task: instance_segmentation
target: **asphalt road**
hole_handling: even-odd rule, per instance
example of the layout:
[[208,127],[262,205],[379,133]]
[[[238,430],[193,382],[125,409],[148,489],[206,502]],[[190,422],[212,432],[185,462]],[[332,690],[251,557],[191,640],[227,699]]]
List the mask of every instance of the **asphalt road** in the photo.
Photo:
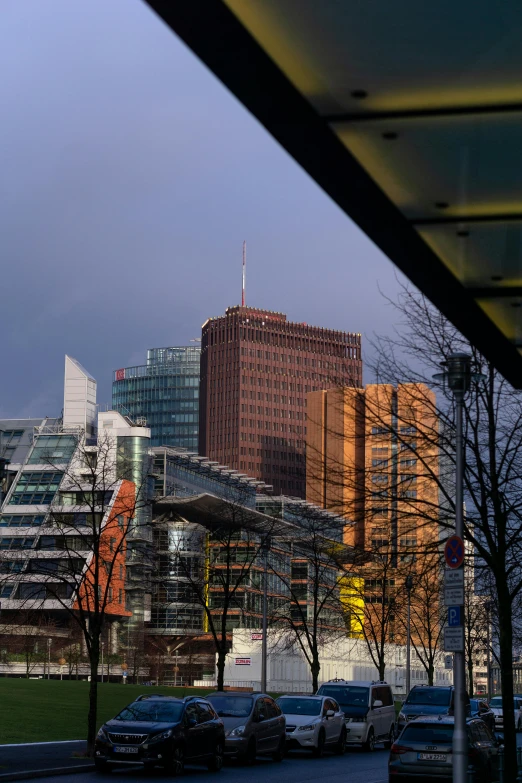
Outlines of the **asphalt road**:
[[[280,764],[268,759],[259,758],[254,767],[246,767],[233,762],[227,762],[220,773],[211,773],[203,768],[186,766],[184,775],[178,779],[187,783],[265,783],[268,777],[276,778],[278,783],[313,783],[326,780],[330,783],[367,783],[388,783],[387,764],[389,752],[380,746],[372,753],[366,753],[358,749],[348,749],[343,757],[327,754],[321,759],[314,759],[307,752],[293,751]],[[142,769],[130,767],[107,775],[99,775],[93,772],[53,777],[46,777],[44,783],[54,781],[58,783],[116,783],[120,780],[150,782],[172,780],[171,776],[158,769],[146,774]]]

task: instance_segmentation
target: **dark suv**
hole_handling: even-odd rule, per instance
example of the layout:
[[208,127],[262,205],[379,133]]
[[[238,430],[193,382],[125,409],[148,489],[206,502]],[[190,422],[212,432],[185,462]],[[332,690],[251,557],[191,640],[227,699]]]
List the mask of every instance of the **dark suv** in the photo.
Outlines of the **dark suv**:
[[[409,721],[413,720],[420,716],[437,715],[454,715],[454,686],[434,686],[420,685],[412,687],[400,711],[397,722],[397,735],[401,732]],[[466,693],[466,715],[471,716],[469,696]]]
[[98,772],[109,772],[115,765],[135,763],[151,768],[158,765],[163,767],[172,774],[182,773],[185,762],[206,765],[211,771],[219,771],[223,763],[225,737],[223,723],[209,702],[201,698],[192,696],[182,699],[152,694],[142,696],[126,707],[113,719],[104,724],[98,732],[95,747],[95,767]]

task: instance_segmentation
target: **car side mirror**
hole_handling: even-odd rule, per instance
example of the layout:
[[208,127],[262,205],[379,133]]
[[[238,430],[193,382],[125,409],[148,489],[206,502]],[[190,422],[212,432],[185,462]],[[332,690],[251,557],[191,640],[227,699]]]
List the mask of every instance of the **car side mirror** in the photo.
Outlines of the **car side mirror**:
[[188,726],[189,728],[193,728],[199,724],[195,718],[189,718],[188,721]]
[[329,709],[328,711],[327,709],[326,716],[328,718],[330,718],[335,716],[335,711],[331,709]]
[[266,715],[264,712],[260,712],[257,717],[257,722],[261,722],[265,720],[266,719]]
[[373,703],[373,707],[376,708],[378,708],[383,706],[383,702],[380,700],[375,700]]

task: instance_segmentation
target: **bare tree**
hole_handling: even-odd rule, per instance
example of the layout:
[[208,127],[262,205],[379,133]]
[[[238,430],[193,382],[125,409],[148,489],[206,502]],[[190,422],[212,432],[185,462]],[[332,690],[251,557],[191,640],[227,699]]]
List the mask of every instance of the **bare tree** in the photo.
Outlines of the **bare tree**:
[[[437,658],[442,646],[443,630],[446,620],[446,610],[441,599],[442,571],[442,559],[439,553],[431,553],[424,558],[422,571],[418,569],[414,572],[411,596],[411,643],[427,674],[429,686],[434,685],[435,666]],[[400,617],[403,627],[405,623],[405,611],[401,611]]]
[[59,492],[51,504],[38,540],[38,549],[26,552],[1,551],[0,566],[4,572],[4,580],[12,583],[11,565],[18,560],[26,563],[18,581],[15,594],[24,610],[44,612],[48,602],[66,612],[81,633],[90,666],[89,708],[87,719],[87,741],[89,754],[93,753],[96,734],[98,677],[102,634],[110,619],[125,618],[131,614],[125,606],[126,555],[129,541],[146,516],[142,516],[148,505],[144,481],[145,465],[137,465],[118,449],[115,437],[103,434],[99,437],[96,446],[88,445],[82,437],[76,440],[73,456],[67,465],[54,453],[52,443],[38,458],[60,477]]
[[[498,647],[500,662],[505,723],[506,773],[509,778],[516,776],[515,730],[513,704],[513,674],[512,670],[514,611],[522,591],[522,397],[496,371],[423,296],[405,286],[395,307],[402,322],[395,333],[375,340],[370,368],[381,383],[399,384],[408,381],[417,405],[432,411],[433,426],[424,428],[423,439],[439,449],[437,470],[417,447],[410,449],[425,475],[438,486],[438,498],[426,499],[416,508],[419,528],[439,523],[450,535],[453,529],[455,512],[454,474],[455,470],[455,415],[453,399],[439,392],[435,401],[426,391],[442,362],[453,352],[462,351],[470,354],[475,365],[481,367],[484,381],[473,381],[464,408],[465,493],[466,511],[465,536],[473,553],[475,572],[480,576],[486,572],[491,578],[493,598],[498,609]],[[401,421],[392,427],[398,444],[405,442]]]
[[[155,518],[155,549],[160,552],[155,575],[155,602],[164,615],[166,634],[171,624],[170,615],[175,614],[185,633],[202,625],[213,641],[217,656],[217,688],[223,690],[226,655],[230,647],[231,629],[243,625],[258,627],[261,622],[261,606],[262,592],[261,579],[263,546],[272,533],[277,520],[258,513],[251,507],[249,497],[234,489],[226,498],[214,500],[212,511],[206,516],[200,513],[201,524],[190,523],[179,511],[170,511]],[[167,497],[163,502],[167,505],[172,501]]]
[[320,650],[325,643],[345,637],[352,621],[346,570],[353,561],[353,550],[342,542],[343,525],[340,519],[329,518],[319,509],[308,506],[300,505],[292,516],[291,536],[288,541],[291,552],[291,564],[290,571],[285,567],[285,558],[275,558],[270,564],[270,571],[278,578],[283,598],[276,613],[270,617],[271,626],[283,631],[278,643],[279,647],[290,648],[297,646],[301,650],[310,670],[314,693],[318,687],[320,671]]

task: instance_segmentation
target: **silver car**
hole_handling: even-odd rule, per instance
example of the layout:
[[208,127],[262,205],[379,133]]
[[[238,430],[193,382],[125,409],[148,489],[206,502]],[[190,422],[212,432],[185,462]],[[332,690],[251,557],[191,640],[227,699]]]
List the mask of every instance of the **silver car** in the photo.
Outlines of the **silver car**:
[[287,749],[310,749],[315,757],[319,757],[323,755],[324,750],[331,750],[341,755],[345,752],[347,734],[345,724],[345,717],[337,702],[332,698],[322,696],[302,695],[286,695],[278,698],[277,703],[284,713],[286,720],[286,735]]
[[237,692],[228,691],[211,693],[206,697],[223,722],[225,730],[225,756],[233,757],[252,765],[258,755],[270,755],[276,761],[280,761],[284,758],[286,746],[286,721],[281,709],[271,697],[262,693]]

